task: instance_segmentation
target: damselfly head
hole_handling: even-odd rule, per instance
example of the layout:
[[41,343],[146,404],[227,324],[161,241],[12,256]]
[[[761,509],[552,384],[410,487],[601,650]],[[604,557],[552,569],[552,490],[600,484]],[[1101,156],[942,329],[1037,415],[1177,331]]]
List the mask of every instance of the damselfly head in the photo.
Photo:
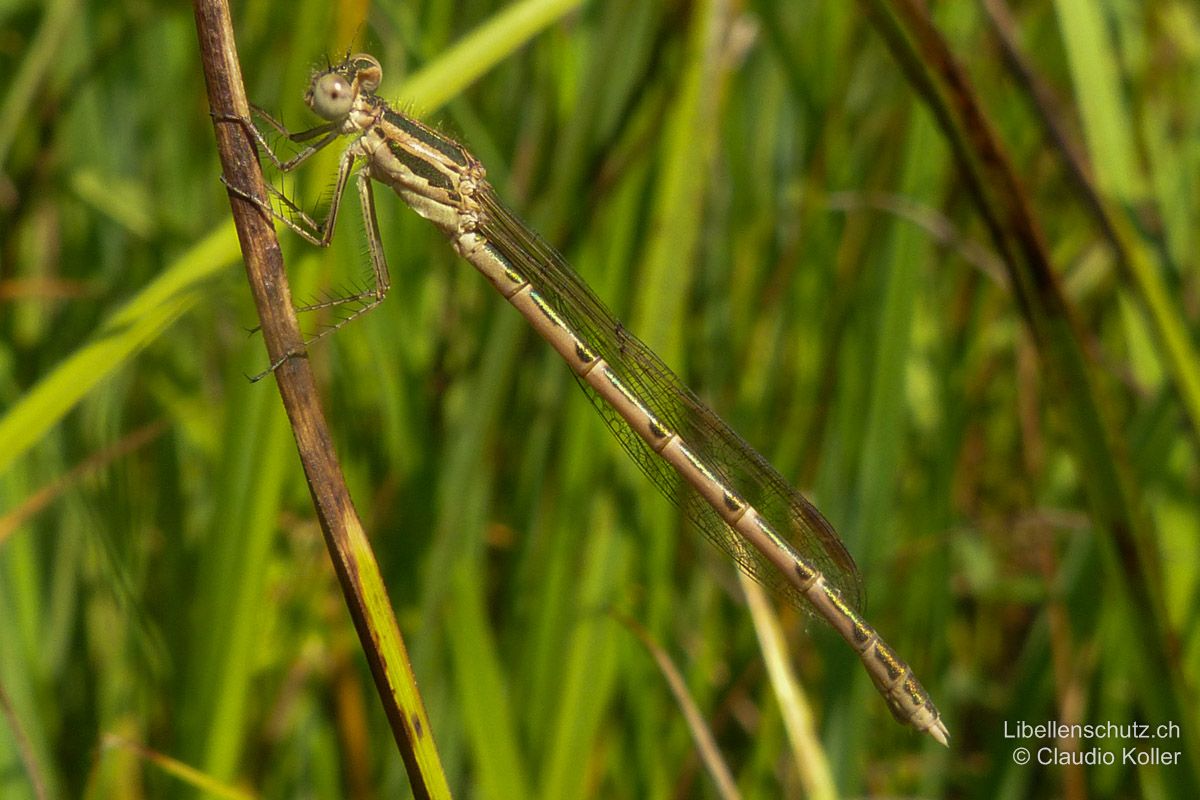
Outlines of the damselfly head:
[[377,89],[381,81],[382,71],[379,62],[372,56],[360,53],[349,56],[339,64],[328,68],[314,75],[305,97],[306,104],[320,117],[330,121],[339,119],[349,113],[359,93],[371,94]]

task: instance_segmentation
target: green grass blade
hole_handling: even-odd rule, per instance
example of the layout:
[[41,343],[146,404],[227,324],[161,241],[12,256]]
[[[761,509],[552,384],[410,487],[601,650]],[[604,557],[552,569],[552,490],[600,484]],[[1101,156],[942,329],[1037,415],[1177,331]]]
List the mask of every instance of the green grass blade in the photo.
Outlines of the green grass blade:
[[716,129],[705,121],[719,116],[726,78],[721,60],[721,36],[729,22],[725,3],[716,0],[697,5],[690,21],[685,72],[664,126],[661,174],[656,182],[657,193],[650,220],[652,235],[642,264],[637,304],[631,314],[632,328],[670,364],[680,364],[684,307],[697,262],[695,256],[700,237],[703,203],[713,172],[708,168],[715,151]]
[[1154,244],[1137,231],[1136,220],[1130,218],[1130,212],[1144,206],[1147,199],[1147,184],[1139,167],[1138,147],[1133,134],[1140,123],[1129,109],[1122,92],[1130,84],[1119,70],[1125,56],[1114,44],[1109,32],[1118,23],[1104,5],[1073,0],[1058,0],[1055,5],[1080,111],[1082,130],[1095,178],[1100,212],[1111,229],[1122,261],[1153,322],[1163,350],[1167,366],[1187,412],[1195,438],[1200,442],[1200,355],[1179,295],[1172,293],[1165,278],[1170,268],[1165,258],[1154,258]]
[[4,472],[87,394],[105,378],[121,367],[202,297],[201,285],[237,261],[238,248],[232,225],[224,224],[195,245],[112,316],[89,341],[42,379],[0,419],[0,475]]
[[1006,261],[1015,298],[1042,361],[1042,372],[1060,411],[1095,526],[1100,530],[1109,587],[1119,587],[1130,626],[1138,636],[1139,646],[1132,648],[1143,685],[1170,687],[1169,699],[1156,693],[1144,695],[1155,716],[1178,719],[1184,727],[1190,764],[1194,776],[1200,776],[1200,722],[1190,680],[1185,675],[1174,628],[1164,601],[1163,571],[1158,544],[1142,513],[1142,501],[1121,436],[1115,426],[1114,386],[1086,350],[1079,314],[1064,292],[1028,195],[977,94],[927,13],[904,0],[881,2],[870,0],[862,4],[870,10],[908,76],[920,90],[951,145],[996,246]]
[[464,36],[435,60],[407,79],[401,88],[401,99],[423,113],[435,110],[456,96],[496,65],[508,58],[551,24],[580,6],[583,0],[520,0],[489,19],[487,23]]
[[475,559],[463,556],[455,566],[454,587],[455,599],[446,617],[464,718],[476,765],[480,798],[531,797],[525,762],[519,750],[520,731],[510,697],[510,681],[505,673],[496,642],[487,625],[486,600],[483,594],[486,583]]

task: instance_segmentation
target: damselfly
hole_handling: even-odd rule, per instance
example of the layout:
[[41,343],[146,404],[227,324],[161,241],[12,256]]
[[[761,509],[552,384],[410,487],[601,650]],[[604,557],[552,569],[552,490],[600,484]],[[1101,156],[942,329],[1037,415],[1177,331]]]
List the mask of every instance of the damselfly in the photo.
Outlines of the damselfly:
[[390,288],[373,202],[372,178],[390,187],[415,211],[439,228],[463,258],[479,270],[568,363],[587,395],[630,456],[663,493],[683,510],[687,518],[748,574],[795,605],[821,616],[854,648],[897,720],[948,744],[948,731],[927,693],[908,667],[857,612],[862,587],[856,566],[835,532],[818,510],[686,387],[652,351],[620,324],[564,259],[498,200],[479,161],[458,143],[391,107],[376,94],[383,74],[378,60],[360,53],[314,75],[304,101],[326,123],[294,134],[264,112],[263,119],[293,142],[315,142],[284,162],[250,120],[240,120],[281,172],[289,172],[343,135],[355,137],[342,154],[328,214],[318,223],[274,188],[271,192],[290,212],[283,215],[266,199],[229,187],[315,245],[329,245],[345,187],[355,169],[375,284],[368,290],[319,305],[347,302],[357,304],[341,325],[380,303]]

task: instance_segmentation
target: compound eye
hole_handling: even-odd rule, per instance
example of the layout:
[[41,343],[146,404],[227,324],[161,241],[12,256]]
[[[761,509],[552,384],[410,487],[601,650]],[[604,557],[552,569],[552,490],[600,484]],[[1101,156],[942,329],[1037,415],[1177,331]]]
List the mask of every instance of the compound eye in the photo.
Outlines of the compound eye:
[[328,120],[334,120],[345,116],[350,110],[354,100],[354,93],[351,85],[341,74],[331,72],[320,76],[314,83],[309,104],[313,111],[322,118]]

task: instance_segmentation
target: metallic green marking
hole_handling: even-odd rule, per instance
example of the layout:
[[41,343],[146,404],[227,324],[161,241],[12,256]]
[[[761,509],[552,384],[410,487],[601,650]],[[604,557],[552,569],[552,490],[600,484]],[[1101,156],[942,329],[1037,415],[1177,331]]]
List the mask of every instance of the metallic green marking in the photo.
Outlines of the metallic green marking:
[[631,405],[635,406],[644,417],[651,432],[657,438],[664,438],[669,436],[668,430],[663,426],[632,391],[624,384],[611,367],[605,367],[604,374],[606,379]]
[[690,448],[685,444],[681,443],[679,448],[689,462],[699,472],[709,481],[720,487],[725,495],[729,496],[732,492]]
[[793,563],[793,569],[802,584],[809,585],[821,574],[809,565],[805,560],[797,558]]
[[899,659],[892,650],[880,641],[875,648],[874,657],[875,661],[883,667],[889,677],[889,685],[893,684],[901,678],[907,670],[907,666]]
[[491,257],[503,265],[505,278],[514,288],[518,288],[528,282],[523,275],[514,268],[510,260],[502,254],[500,250],[491,242],[485,240],[484,248]]
[[856,612],[846,604],[838,590],[827,584],[823,584],[825,594],[833,604],[852,624],[855,642],[860,652],[874,636],[872,628],[866,625]]
[[449,191],[453,189],[453,185],[448,176],[438,169],[428,161],[413,154],[401,144],[385,137],[390,151],[400,162],[417,176],[436,188]]
[[557,313],[537,291],[529,291],[529,297],[546,318],[558,328],[566,329],[567,327],[562,319]]
[[404,115],[400,114],[385,106],[383,113],[384,120],[400,129],[412,137],[437,150],[457,164],[464,167],[468,166],[469,161],[463,148],[429,128]]

